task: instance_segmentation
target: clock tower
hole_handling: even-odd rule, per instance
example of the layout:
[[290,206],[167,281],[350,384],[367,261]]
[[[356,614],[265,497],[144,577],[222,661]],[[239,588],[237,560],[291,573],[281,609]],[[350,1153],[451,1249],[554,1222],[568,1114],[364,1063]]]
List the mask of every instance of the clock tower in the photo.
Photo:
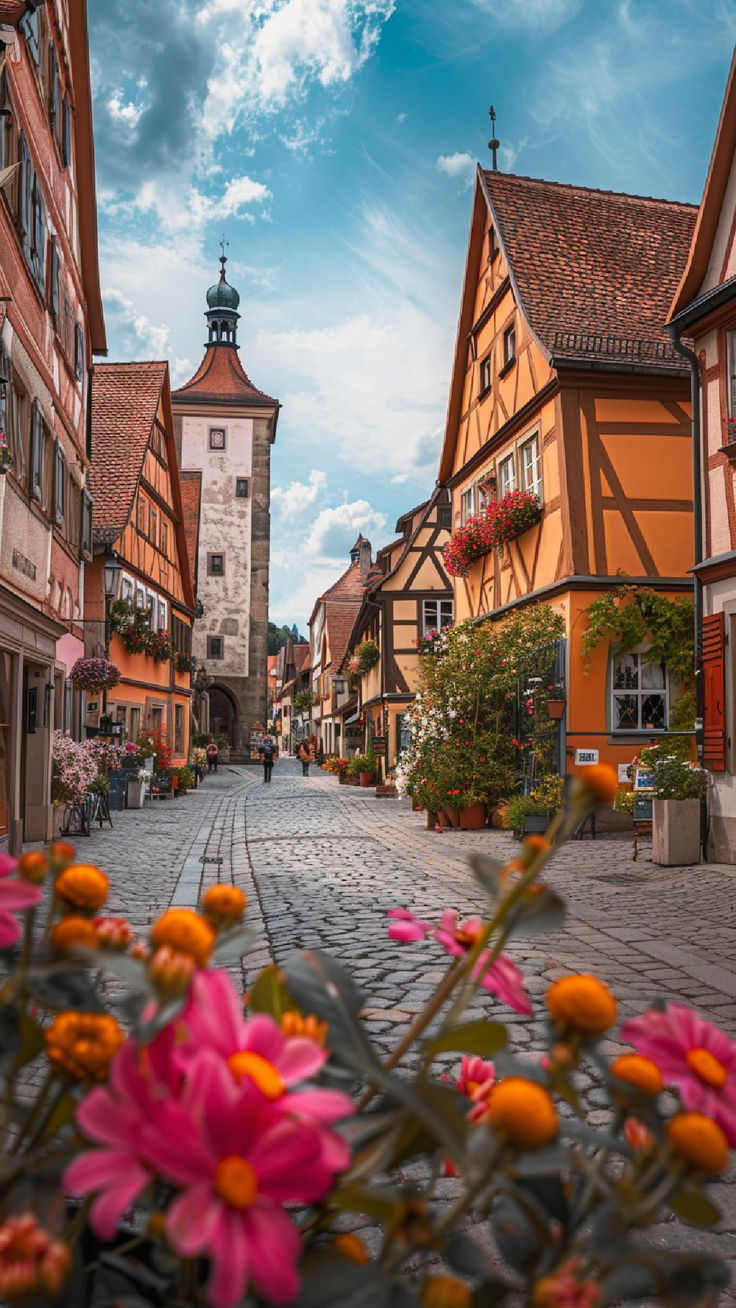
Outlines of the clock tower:
[[197,560],[197,598],[203,613],[194,626],[193,651],[198,663],[214,681],[210,689],[210,731],[227,735],[235,755],[247,756],[251,728],[256,722],[265,725],[267,706],[267,638],[270,532],[270,452],[275,436],[280,402],[256,388],[242,368],[237,340],[240,295],[227,281],[224,242],[219,281],[206,292],[208,336],[201,365],[191,380],[172,394],[176,441],[181,469],[201,475],[200,521]]

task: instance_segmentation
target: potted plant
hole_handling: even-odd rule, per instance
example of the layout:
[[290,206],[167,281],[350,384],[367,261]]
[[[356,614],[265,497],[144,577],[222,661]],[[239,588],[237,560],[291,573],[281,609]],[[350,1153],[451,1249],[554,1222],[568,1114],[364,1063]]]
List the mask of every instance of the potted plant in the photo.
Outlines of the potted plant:
[[701,855],[701,817],[707,790],[707,779],[705,771],[682,759],[673,756],[659,760],[654,767],[653,802],[653,862],[666,866],[682,866],[700,863]]
[[371,752],[356,757],[349,761],[347,771],[349,777],[357,777],[359,786],[366,788],[374,784],[376,773],[376,758]]
[[548,776],[540,780],[535,789],[526,795],[515,795],[509,801],[503,818],[504,826],[512,830],[518,839],[525,835],[545,832],[555,812],[562,805],[563,782],[560,776]]
[[126,796],[126,806],[130,809],[143,807],[146,793],[146,788],[152,774],[146,768],[140,767],[128,777]]
[[562,718],[565,712],[566,700],[566,694],[564,685],[561,681],[548,685],[546,695],[545,704],[548,717],[553,720],[558,720]]

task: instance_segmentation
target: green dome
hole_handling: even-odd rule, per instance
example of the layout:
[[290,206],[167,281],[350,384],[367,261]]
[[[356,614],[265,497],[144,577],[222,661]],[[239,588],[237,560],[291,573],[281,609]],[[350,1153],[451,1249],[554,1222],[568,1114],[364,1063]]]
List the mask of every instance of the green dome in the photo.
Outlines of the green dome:
[[206,296],[209,309],[216,309],[223,308],[235,311],[239,308],[240,297],[239,292],[225,281],[223,269],[220,281],[208,289]]

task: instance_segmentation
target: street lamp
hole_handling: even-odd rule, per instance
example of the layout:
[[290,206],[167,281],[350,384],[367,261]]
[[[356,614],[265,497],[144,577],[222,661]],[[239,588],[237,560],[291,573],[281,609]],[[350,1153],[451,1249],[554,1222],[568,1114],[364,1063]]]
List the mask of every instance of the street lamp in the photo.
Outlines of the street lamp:
[[[116,594],[119,574],[122,570],[122,565],[114,554],[105,559],[103,570],[103,584],[105,604],[105,659],[109,658],[110,628],[110,610],[112,601]],[[107,721],[107,687],[104,687],[102,695],[102,709],[100,721],[100,727],[103,732],[109,728]]]
[[345,693],[346,685],[346,679],[342,676],[335,674],[333,674],[331,678],[333,691],[334,695],[338,697]]

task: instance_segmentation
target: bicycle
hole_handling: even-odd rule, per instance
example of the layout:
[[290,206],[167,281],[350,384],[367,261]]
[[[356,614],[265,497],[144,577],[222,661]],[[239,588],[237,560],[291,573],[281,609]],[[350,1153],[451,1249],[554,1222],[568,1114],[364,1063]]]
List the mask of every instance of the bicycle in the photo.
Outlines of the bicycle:
[[87,796],[82,800],[77,800],[65,806],[61,827],[61,836],[78,835],[89,836],[90,828],[87,804]]

